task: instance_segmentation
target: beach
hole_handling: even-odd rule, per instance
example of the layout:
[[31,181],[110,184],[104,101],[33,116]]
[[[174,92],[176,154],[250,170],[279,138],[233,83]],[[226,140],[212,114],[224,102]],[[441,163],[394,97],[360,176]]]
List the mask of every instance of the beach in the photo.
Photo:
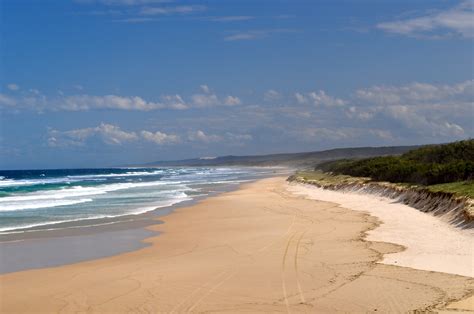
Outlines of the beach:
[[[147,246],[137,250],[109,257],[56,267],[16,272],[0,275],[0,312],[90,312],[94,313],[145,312],[314,312],[403,312],[419,310],[450,312],[474,310],[473,300],[474,280],[464,269],[459,273],[456,259],[443,261],[442,266],[429,264],[425,269],[409,262],[395,263],[392,257],[402,253],[413,254],[410,247],[415,241],[394,241],[383,231],[384,221],[362,210],[353,210],[340,198],[335,197],[328,201],[295,188],[281,176],[242,184],[239,189],[207,198],[189,206],[178,208],[146,229],[156,233],[144,240]],[[438,231],[435,223],[432,232]],[[433,235],[428,241],[437,240]],[[416,261],[422,264],[426,259]],[[465,254],[463,261],[470,255]],[[376,235],[378,229],[382,234]]]

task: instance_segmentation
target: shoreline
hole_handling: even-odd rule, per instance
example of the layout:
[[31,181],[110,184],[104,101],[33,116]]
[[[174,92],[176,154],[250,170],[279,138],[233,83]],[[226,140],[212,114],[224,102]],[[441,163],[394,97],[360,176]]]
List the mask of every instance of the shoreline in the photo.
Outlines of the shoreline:
[[287,191],[286,177],[274,177],[243,184],[236,190],[207,198],[191,206],[179,208],[161,219],[164,223],[148,227],[151,231],[161,233],[144,240],[149,246],[135,251],[105,258],[63,266],[0,275],[2,301],[0,308],[4,312],[41,310],[46,312],[57,311],[123,312],[128,311],[241,311],[248,310],[261,312],[276,311],[312,312],[317,311],[363,311],[402,312],[418,309],[422,310],[443,309],[447,304],[473,293],[474,282],[472,278],[377,263],[384,254],[400,250],[399,246],[382,242],[371,242],[363,237],[381,222],[368,214],[344,208],[334,203],[304,199]]
[[[195,205],[204,200],[228,192],[238,190],[242,184],[254,182],[263,178],[270,178],[281,174],[282,169],[277,169],[281,172],[264,175],[258,174],[249,181],[215,186],[205,194],[168,206],[160,207],[148,212],[134,215],[127,215],[110,218],[103,218],[56,224],[54,229],[49,229],[50,225],[30,228],[24,231],[0,234],[0,275],[14,272],[55,267],[104,258],[135,251],[150,246],[145,240],[153,236],[158,236],[160,232],[152,231],[148,227],[163,223],[162,218],[173,213],[177,209]],[[62,248],[62,250],[55,249],[58,247]]]

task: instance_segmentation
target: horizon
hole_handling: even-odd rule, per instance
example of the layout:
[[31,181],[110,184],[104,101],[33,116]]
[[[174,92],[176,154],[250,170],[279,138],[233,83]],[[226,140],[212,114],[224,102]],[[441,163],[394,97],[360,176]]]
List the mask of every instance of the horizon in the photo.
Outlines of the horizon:
[[474,90],[472,48],[474,21],[474,0],[417,2],[409,1],[323,1],[229,2],[189,0],[115,0],[19,1],[8,0],[0,2],[0,170],[105,168],[123,164],[144,164],[158,161],[192,159],[204,156],[250,156],[321,151],[340,148],[426,145],[445,143],[473,138]]
[[[153,163],[166,162],[176,162],[189,160],[216,159],[226,157],[256,157],[261,156],[302,154],[317,153],[336,150],[353,149],[383,148],[412,147],[429,146],[450,144],[446,142],[441,143],[432,143],[408,145],[388,146],[368,146],[346,147],[338,147],[313,151],[304,151],[280,153],[261,154],[249,155],[230,155],[208,156],[197,156],[183,159],[165,160],[159,160],[147,162],[140,164],[126,166],[115,165],[105,166],[89,167],[67,168],[44,168],[0,169],[0,171],[29,171],[52,170],[68,170],[91,169],[110,169],[145,168],[157,168],[161,167],[166,168],[176,166],[166,166],[152,165]],[[195,167],[230,167],[228,166],[219,166],[208,165],[204,166],[192,166]],[[467,138],[456,141],[455,142],[471,140],[471,138]],[[259,167],[267,167],[265,166],[256,166]]]

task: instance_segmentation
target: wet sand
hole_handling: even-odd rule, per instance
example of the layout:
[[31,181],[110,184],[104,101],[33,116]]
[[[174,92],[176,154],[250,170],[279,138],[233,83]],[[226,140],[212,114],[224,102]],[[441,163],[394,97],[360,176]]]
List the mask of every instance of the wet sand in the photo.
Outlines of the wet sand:
[[161,234],[146,240],[151,246],[135,251],[107,258],[58,267],[0,275],[0,312],[202,312],[211,311],[226,312],[404,312],[412,310],[436,309],[453,311],[470,306],[474,285],[474,279],[458,275],[380,264],[384,254],[404,250],[402,246],[381,242],[365,241],[366,232],[375,228],[381,223],[378,219],[363,212],[343,208],[334,203],[306,199],[291,193],[283,176],[242,185],[240,189],[206,199],[193,206],[181,208],[168,216],[159,218],[165,223],[148,227]]

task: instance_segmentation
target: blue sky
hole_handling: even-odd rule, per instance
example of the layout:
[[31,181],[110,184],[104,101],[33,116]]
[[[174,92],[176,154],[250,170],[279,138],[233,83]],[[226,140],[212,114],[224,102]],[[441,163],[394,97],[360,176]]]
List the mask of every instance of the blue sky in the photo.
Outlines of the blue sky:
[[2,0],[0,6],[0,168],[93,167],[171,159],[232,154],[236,155],[307,151],[339,147],[397,145],[445,142],[473,137],[474,89],[473,73],[474,1],[290,1],[66,0],[56,1]]

